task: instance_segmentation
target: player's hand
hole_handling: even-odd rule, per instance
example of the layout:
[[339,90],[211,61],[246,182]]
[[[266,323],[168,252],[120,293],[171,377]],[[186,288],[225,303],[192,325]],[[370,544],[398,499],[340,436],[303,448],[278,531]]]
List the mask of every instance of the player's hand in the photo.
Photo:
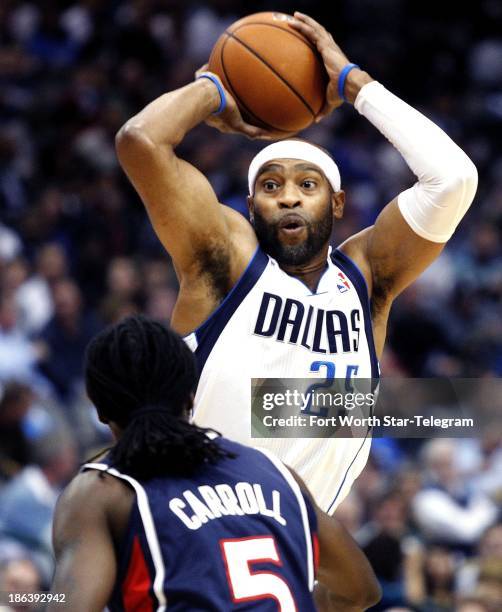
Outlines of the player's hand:
[[[208,125],[215,128],[224,133],[235,133],[242,134],[252,139],[275,140],[282,139],[294,135],[281,132],[277,132],[264,129],[245,122],[237,105],[234,99],[228,91],[224,87],[217,75],[211,73],[219,82],[226,96],[226,106],[222,113],[217,115],[210,115],[205,122]],[[201,74],[209,72],[207,63],[196,71],[195,76],[197,79]]]
[[289,25],[301,33],[315,45],[324,62],[324,65],[329,77],[329,82],[327,88],[325,105],[321,111],[316,117],[316,121],[320,121],[324,117],[328,115],[335,109],[343,104],[343,100],[338,93],[338,82],[339,76],[343,68],[350,62],[346,56],[334,40],[331,34],[320,24],[310,17],[302,13],[296,11],[294,14],[294,19],[289,22]]

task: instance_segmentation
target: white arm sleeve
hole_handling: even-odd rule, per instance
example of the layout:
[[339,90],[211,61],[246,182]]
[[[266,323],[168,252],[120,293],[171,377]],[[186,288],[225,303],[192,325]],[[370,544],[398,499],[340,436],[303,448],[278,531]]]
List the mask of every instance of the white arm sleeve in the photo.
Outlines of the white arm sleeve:
[[405,220],[415,233],[428,240],[439,243],[446,242],[451,236],[473,200],[477,186],[477,171],[469,157],[435,124],[409,105],[390,92],[378,82],[373,81],[363,86],[359,92],[354,105],[357,111],[371,122],[391,143],[401,154],[412,171],[418,177],[418,182],[398,196],[398,206]]

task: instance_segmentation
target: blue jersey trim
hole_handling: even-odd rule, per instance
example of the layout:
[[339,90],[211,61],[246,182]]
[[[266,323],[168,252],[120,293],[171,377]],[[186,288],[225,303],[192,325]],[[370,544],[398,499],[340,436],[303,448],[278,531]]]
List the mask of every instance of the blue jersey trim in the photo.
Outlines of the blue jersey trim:
[[199,368],[199,374],[203,369],[205,364],[216,342],[234,313],[242,302],[258,281],[269,262],[269,258],[258,246],[253,256],[245,270],[235,285],[217,308],[209,317],[206,321],[195,330],[195,334],[197,341],[197,346],[195,353]]
[[[370,352],[371,368],[371,375],[373,380],[379,379],[379,368],[374,341],[370,305],[370,301],[368,287],[363,274],[355,262],[343,252],[336,248],[331,255],[332,261],[346,274],[354,285],[358,294],[360,302],[363,307],[365,331]],[[331,511],[345,483],[349,472],[364,446],[367,441],[371,431],[371,426],[367,432],[345,473],[340,485],[331,503],[328,508],[328,513]]]
[[[306,505],[309,525],[311,538],[315,535],[318,535],[318,522],[316,512],[314,508],[312,500],[309,494],[300,486],[300,490],[304,499]],[[315,565],[315,558],[314,560],[314,567]]]
[[368,439],[368,435],[370,434],[371,428],[370,426],[367,430],[366,435],[363,440],[361,445],[355,454],[353,459],[350,464],[345,473],[341,483],[330,505],[328,506],[327,513],[330,514],[335,503],[342,489],[351,468]]
[[371,368],[371,375],[372,379],[379,379],[379,368],[374,341],[371,314],[369,293],[365,278],[355,262],[339,249],[335,249],[331,255],[332,261],[346,274],[354,285],[358,294],[360,302],[363,308],[365,331],[370,354]]

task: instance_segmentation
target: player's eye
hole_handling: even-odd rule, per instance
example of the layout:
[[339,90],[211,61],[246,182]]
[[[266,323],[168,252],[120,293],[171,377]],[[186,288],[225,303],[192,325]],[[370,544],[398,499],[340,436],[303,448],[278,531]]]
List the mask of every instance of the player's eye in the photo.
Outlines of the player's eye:
[[308,179],[307,179],[303,181],[302,180],[301,187],[307,190],[311,190],[315,189],[316,185],[317,185],[315,181]]
[[278,182],[271,180],[265,180],[263,183],[263,189],[268,192],[274,191],[278,186]]

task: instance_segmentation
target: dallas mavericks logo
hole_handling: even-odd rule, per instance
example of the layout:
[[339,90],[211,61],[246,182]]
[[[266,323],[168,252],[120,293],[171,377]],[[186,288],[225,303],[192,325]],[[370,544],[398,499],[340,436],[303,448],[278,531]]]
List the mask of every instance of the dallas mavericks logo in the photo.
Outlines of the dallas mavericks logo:
[[346,291],[350,290],[350,285],[344,274],[342,272],[338,272],[338,278],[337,287],[339,292],[342,293],[346,292]]

